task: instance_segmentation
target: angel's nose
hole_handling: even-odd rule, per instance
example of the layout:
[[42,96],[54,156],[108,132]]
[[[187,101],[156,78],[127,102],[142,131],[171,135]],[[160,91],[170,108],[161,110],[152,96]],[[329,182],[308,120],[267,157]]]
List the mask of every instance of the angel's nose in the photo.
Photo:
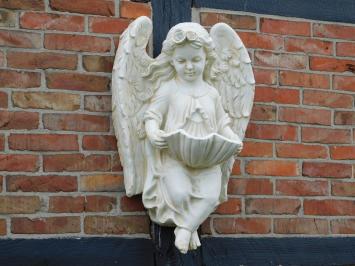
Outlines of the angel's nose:
[[187,70],[191,70],[193,67],[192,63],[189,61],[187,61],[185,67]]

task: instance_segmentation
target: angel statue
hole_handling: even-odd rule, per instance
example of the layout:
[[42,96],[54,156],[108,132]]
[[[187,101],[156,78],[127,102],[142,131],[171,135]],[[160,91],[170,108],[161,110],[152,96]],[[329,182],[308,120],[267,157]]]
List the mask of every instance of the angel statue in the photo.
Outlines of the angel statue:
[[226,24],[218,23],[211,28],[210,33],[197,23],[180,23],[170,29],[164,42],[161,53],[155,60],[147,54],[146,49],[152,30],[152,21],[146,17],[138,17],[122,34],[114,63],[112,81],[113,124],[118,142],[118,148],[124,171],[125,188],[128,196],[142,193],[142,201],[152,221],[160,225],[174,227],[175,245],[182,254],[201,246],[197,231],[198,227],[219,204],[227,200],[227,185],[235,157],[242,150],[242,143],[252,108],[255,83],[250,60],[247,50],[234,30]]

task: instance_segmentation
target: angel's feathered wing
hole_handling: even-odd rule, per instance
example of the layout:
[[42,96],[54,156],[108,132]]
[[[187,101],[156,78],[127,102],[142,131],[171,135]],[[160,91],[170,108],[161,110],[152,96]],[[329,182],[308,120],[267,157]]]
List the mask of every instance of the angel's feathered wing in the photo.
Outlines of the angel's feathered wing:
[[143,116],[146,106],[146,102],[153,94],[151,87],[143,77],[143,73],[154,60],[146,54],[146,47],[152,32],[152,21],[147,17],[140,17],[133,21],[121,36],[118,50],[115,58],[112,76],[112,118],[121,161],[124,171],[124,179],[127,196],[130,196],[141,193],[143,189],[146,164],[144,149],[145,132],[143,122]]
[[[224,23],[218,23],[212,27],[210,33],[215,45],[216,52],[218,56],[215,68],[219,74],[211,78],[211,81],[221,95],[222,103],[225,110],[229,115],[232,120],[231,129],[238,135],[241,140],[243,140],[252,109],[255,89],[255,82],[250,59],[248,52],[238,35],[231,27]],[[221,201],[226,200],[227,183],[235,158],[231,158],[222,165],[223,181],[221,195]]]

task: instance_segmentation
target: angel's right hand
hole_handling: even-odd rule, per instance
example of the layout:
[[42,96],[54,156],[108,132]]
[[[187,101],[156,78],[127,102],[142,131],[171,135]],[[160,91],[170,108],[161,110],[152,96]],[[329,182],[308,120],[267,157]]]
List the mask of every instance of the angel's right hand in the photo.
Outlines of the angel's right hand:
[[167,143],[163,136],[165,133],[164,131],[160,130],[154,130],[154,131],[149,134],[148,133],[148,138],[153,146],[157,148],[162,149],[167,148]]

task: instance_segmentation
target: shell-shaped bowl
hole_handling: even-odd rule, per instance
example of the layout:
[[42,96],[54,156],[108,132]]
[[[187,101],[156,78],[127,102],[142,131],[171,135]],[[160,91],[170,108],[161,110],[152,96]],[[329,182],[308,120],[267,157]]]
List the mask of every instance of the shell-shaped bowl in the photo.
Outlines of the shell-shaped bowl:
[[168,134],[164,137],[167,142],[169,151],[172,157],[182,162],[188,166],[194,168],[205,168],[220,164],[228,159],[235,154],[237,150],[242,144],[239,142],[228,139],[216,133],[210,134],[202,138],[192,136],[182,130],[179,130]]

